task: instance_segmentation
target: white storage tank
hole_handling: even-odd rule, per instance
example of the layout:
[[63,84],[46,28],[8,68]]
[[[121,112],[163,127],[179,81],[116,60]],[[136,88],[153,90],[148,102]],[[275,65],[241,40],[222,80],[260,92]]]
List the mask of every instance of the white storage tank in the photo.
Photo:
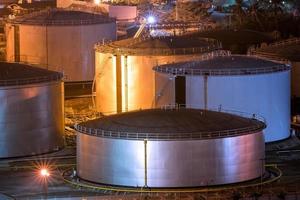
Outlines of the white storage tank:
[[33,13],[28,15],[22,16],[10,21],[6,24],[7,50],[7,60],[10,61],[32,63],[51,70],[64,72],[65,81],[89,81],[93,80],[94,74],[94,52],[93,48],[94,44],[100,41],[116,39],[116,24],[115,20],[101,15],[78,11],[55,9],[51,9]]
[[110,114],[139,109],[150,108],[154,106],[154,81],[155,77],[152,68],[157,65],[182,61],[192,60],[200,57],[204,54],[210,53],[221,48],[220,43],[213,39],[194,37],[151,37],[145,38],[128,39],[114,42],[103,45],[96,45],[96,73],[95,77],[96,87],[96,109],[104,114]]
[[255,113],[261,115],[266,119],[267,127],[264,132],[266,142],[271,142],[281,140],[289,137],[290,133],[290,66],[255,57],[235,55],[229,55],[225,56],[219,56],[206,60],[191,62],[186,62],[155,67],[156,74],[155,81],[155,89],[156,95],[154,104],[158,107],[169,104],[185,104],[187,107],[209,109],[217,109],[236,110],[248,113]]
[[35,155],[58,150],[64,146],[64,102],[62,74],[60,73],[34,67],[22,64],[0,62],[0,123],[0,158],[27,156]]

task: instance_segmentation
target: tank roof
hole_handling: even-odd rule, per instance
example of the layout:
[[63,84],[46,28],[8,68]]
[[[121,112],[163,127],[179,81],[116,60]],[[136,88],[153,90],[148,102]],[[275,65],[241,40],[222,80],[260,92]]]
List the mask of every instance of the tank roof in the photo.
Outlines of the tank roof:
[[263,56],[278,57],[280,58],[289,60],[293,62],[299,62],[300,60],[300,37],[298,43],[290,44],[283,44],[279,46],[270,46],[255,50],[259,53],[263,53],[261,55]]
[[94,134],[100,137],[108,137],[130,139],[194,139],[213,138],[224,137],[243,134],[248,134],[260,131],[265,128],[265,124],[257,119],[251,118],[247,118],[232,114],[214,111],[195,109],[179,108],[181,109],[153,109],[129,112],[105,117],[78,124],[76,128],[79,132],[90,134]]
[[199,36],[194,37],[190,36],[189,37],[183,36],[170,36],[168,37],[155,37],[137,38],[133,38],[116,41],[109,43],[103,45],[99,44],[96,45],[96,51],[103,53],[109,53],[117,55],[173,55],[196,54],[210,52],[214,50],[221,49],[221,44],[216,40],[207,38],[197,37]]
[[55,9],[46,9],[48,10],[44,10],[35,12],[15,18],[16,19],[9,20],[10,23],[20,24],[35,25],[53,25],[57,26],[62,25],[60,26],[69,25],[83,25],[98,24],[115,22],[115,19],[99,14],[97,14],[86,12],[73,10]]
[[62,79],[63,75],[62,73],[51,71],[44,69],[39,68],[24,64],[14,63],[0,62],[0,86],[8,86],[23,85],[30,84],[47,82],[54,81],[58,81]]
[[226,55],[224,56],[213,56],[205,60],[194,61],[177,63],[169,64],[159,66],[152,68],[157,72],[178,75],[206,75],[208,76],[240,75],[261,74],[270,73],[289,70],[291,66],[279,63],[264,59],[252,56],[234,55]]

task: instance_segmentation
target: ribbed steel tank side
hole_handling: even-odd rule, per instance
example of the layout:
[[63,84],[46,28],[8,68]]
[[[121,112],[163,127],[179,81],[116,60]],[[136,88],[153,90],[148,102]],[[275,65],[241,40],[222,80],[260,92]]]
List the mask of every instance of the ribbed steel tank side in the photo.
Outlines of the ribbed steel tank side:
[[246,181],[260,177],[264,170],[264,138],[262,132],[260,132],[233,137],[203,140],[152,141],[148,140],[146,144],[140,140],[128,140],[103,138],[89,135],[77,132],[77,174],[83,179],[99,183],[127,186],[140,187],[146,186],[151,187],[188,187],[212,185],[226,184]]
[[296,97],[300,98],[300,83],[299,85],[300,81],[300,62],[292,62],[292,70],[291,74],[292,84],[292,96],[296,96]]
[[[224,76],[208,77],[207,82],[207,107],[216,109],[221,106],[225,109],[242,111],[248,113],[252,113],[261,115],[266,119],[267,127],[264,131],[264,134],[266,142],[272,142],[288,138],[290,134],[290,71],[286,71],[282,72],[247,76]],[[195,105],[199,105],[203,100],[205,88],[200,85],[198,86],[191,81],[192,84],[187,84],[187,88],[191,88],[187,96],[187,104]]]
[[[147,109],[155,106],[155,75],[152,69],[153,67],[158,65],[183,61],[196,60],[200,55],[187,55],[165,56],[146,56],[126,56],[121,56],[122,82],[121,86],[122,94],[122,111],[128,111],[140,109]],[[96,52],[96,97],[97,111],[107,114],[112,114],[117,112],[116,89],[116,56],[109,54],[105,55],[99,52]]]
[[[8,61],[13,61],[14,55],[19,53],[20,57],[20,61],[28,63],[38,64],[44,68],[56,71],[63,72],[66,81],[89,81],[93,80],[95,72],[95,67],[94,44],[103,40],[116,40],[116,25],[114,21],[113,23],[100,24],[65,26],[64,25],[58,26],[28,25],[23,24],[15,25],[19,27],[19,43],[13,40],[7,40],[8,51],[7,56]],[[9,31],[9,38],[12,38],[11,34],[18,34],[16,31]],[[19,46],[19,52],[14,50],[14,46]]]
[[117,103],[116,98],[116,66],[115,68],[116,62],[116,58],[114,55],[110,54],[105,54],[97,52],[96,53],[96,62],[95,77],[96,99],[96,108],[98,112],[102,112],[105,115],[113,114],[116,113],[116,107]]
[[63,108],[64,104],[63,93],[63,83],[59,81],[57,82],[53,82],[36,84],[20,86],[0,87],[0,111],[1,115],[0,122],[0,158],[14,157],[34,155],[53,151],[64,146],[64,141],[63,137],[64,131],[64,123]]
[[15,61],[14,57],[15,47],[14,43],[15,45],[14,30],[14,26],[11,24],[5,24],[5,28],[6,44],[6,61],[10,62],[14,62]]

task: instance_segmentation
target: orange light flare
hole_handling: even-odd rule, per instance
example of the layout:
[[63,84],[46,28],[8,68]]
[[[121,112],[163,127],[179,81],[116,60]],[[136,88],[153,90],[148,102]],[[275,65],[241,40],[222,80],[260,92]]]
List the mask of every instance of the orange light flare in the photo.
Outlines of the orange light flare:
[[50,175],[50,173],[47,168],[42,168],[40,171],[40,175],[45,178],[49,177]]
[[34,161],[33,165],[34,167],[34,178],[36,182],[43,183],[52,183],[57,182],[54,180],[57,180],[58,176],[56,172],[55,174],[56,169],[55,166],[56,166],[54,162],[47,159],[40,159],[42,160]]
[[94,2],[96,5],[100,5],[101,1],[102,0],[94,0]]

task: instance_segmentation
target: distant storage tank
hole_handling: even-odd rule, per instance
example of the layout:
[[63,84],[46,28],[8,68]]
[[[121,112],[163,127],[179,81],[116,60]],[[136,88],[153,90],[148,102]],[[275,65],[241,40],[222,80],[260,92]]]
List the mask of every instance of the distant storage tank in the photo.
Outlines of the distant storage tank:
[[155,103],[157,107],[168,104],[183,103],[188,107],[197,108],[205,108],[237,110],[249,113],[256,113],[264,117],[267,123],[267,127],[265,131],[264,130],[266,142],[270,142],[284,139],[290,136],[290,66],[262,59],[256,57],[246,56],[229,55],[227,56],[218,56],[214,58],[206,60],[193,62],[186,62],[155,67],[156,75],[156,84],[155,88],[156,94],[156,98]]
[[119,3],[119,4],[114,2],[112,3],[107,2],[99,3],[101,2],[100,0],[97,4],[97,1],[82,0],[57,0],[57,7],[60,8],[66,8],[70,6],[80,6],[95,10],[100,10],[108,14],[109,17],[116,18],[117,21],[134,21],[137,17],[138,12],[137,10],[137,6],[135,5],[128,5],[123,3]]
[[81,179],[104,184],[138,187],[189,187],[227,184],[246,181],[260,177],[264,172],[264,138],[262,132],[265,126],[263,122],[253,118],[247,118],[231,114],[205,110],[187,109],[173,109],[167,108],[129,112],[105,117],[82,123],[76,126],[77,134],[77,174]]
[[114,42],[104,45],[96,45],[96,73],[95,77],[96,83],[96,106],[98,111],[104,114],[110,114],[139,109],[150,108],[154,106],[154,73],[151,69],[156,65],[176,62],[181,61],[192,60],[200,57],[201,55],[215,51],[222,47],[218,41],[211,39],[195,37],[167,37],[153,38],[146,38],[128,39]]
[[254,49],[249,49],[249,53],[257,56],[273,60],[277,60],[282,62],[291,62],[292,69],[291,70],[291,93],[292,97],[295,97],[300,98],[300,44],[300,38],[292,38],[290,39],[289,39],[273,43],[272,43],[268,46],[269,45],[264,45],[263,44],[261,48]]
[[107,40],[116,40],[116,25],[115,20],[101,15],[82,12],[81,11],[61,10],[53,9],[33,13],[25,16],[20,17],[10,21],[6,25],[7,47],[7,60],[10,61],[32,63],[41,65],[45,68],[56,71],[64,71],[65,81],[91,81],[94,77],[95,61],[93,48],[95,43]]
[[0,112],[1,116],[0,121],[0,158],[27,156],[39,154],[53,151],[63,147],[64,142],[63,138],[64,128],[64,123],[63,108],[64,104],[62,74],[55,72],[29,66],[30,65],[0,62]]

